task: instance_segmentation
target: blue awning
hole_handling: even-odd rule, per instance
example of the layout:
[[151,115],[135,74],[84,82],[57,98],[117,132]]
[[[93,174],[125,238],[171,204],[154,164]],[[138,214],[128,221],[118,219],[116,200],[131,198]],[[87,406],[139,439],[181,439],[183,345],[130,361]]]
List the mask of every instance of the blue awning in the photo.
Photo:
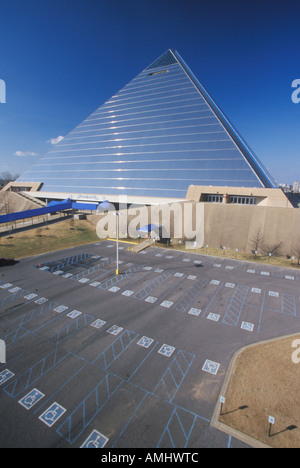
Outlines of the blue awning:
[[159,228],[161,227],[154,224],[149,224],[147,225],[146,225],[138,229],[137,231],[145,233],[149,233],[153,231],[161,229]]

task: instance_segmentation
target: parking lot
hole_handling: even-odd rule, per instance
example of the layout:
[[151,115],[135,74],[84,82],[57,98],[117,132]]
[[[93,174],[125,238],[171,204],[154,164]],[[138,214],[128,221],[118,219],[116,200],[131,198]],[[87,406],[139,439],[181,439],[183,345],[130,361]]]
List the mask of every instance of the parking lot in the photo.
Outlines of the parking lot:
[[17,265],[1,268],[0,297],[0,337],[6,343],[6,363],[0,364],[0,412],[1,418],[0,447],[188,448],[213,447],[246,447],[242,442],[212,427],[210,422],[231,358],[236,351],[247,344],[298,332],[300,323],[299,272],[295,270],[198,255],[191,252],[151,247],[139,253],[128,252],[128,244],[119,243],[120,274],[116,275],[116,242],[104,241],[93,244],[21,260]]

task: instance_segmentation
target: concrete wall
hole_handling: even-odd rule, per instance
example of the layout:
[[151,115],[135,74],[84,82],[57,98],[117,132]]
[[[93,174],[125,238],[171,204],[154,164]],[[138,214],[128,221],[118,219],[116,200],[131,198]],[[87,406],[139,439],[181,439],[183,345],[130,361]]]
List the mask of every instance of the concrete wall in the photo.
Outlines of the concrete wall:
[[0,213],[1,215],[9,213],[13,213],[38,208],[43,204],[38,200],[37,202],[35,199],[30,199],[30,197],[22,196],[22,191],[21,194],[13,192],[7,191],[0,191]]
[[229,249],[238,249],[242,251],[251,251],[255,248],[256,240],[260,239],[258,247],[270,247],[282,243],[280,250],[283,255],[291,255],[293,247],[300,244],[300,210],[296,209],[267,207],[215,204],[205,203],[205,243],[212,247],[219,247],[223,245]]
[[[183,218],[182,225],[190,226],[189,231],[196,230],[197,224],[201,230],[203,223],[196,220],[196,210],[200,219],[203,214],[199,207],[204,207],[204,239],[202,233],[198,233],[198,247],[206,246],[218,248],[222,245],[231,250],[239,249],[239,251],[250,252],[256,249],[261,253],[263,249],[271,248],[281,243],[280,255],[292,255],[293,248],[297,246],[300,250],[300,210],[296,209],[224,204],[187,202],[178,204],[182,207]],[[181,220],[170,211],[171,224],[170,229],[171,238],[174,238],[175,229],[174,220],[177,224]],[[146,211],[148,218],[141,219],[142,225],[158,221],[150,218],[151,210],[149,206]],[[101,217],[94,215],[87,218],[96,225]],[[182,240],[192,240],[185,237],[187,231],[182,227]],[[136,217],[132,215],[127,218],[128,224]]]

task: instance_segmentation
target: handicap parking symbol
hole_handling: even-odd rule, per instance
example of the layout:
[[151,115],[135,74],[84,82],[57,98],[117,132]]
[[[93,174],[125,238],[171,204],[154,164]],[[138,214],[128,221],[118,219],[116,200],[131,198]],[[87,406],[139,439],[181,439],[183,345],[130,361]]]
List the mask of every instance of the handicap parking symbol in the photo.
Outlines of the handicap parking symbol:
[[107,331],[107,332],[115,336],[120,333],[123,329],[123,328],[116,325],[114,325],[108,330]]
[[214,362],[210,360],[206,360],[202,368],[202,370],[211,374],[216,375],[219,369],[220,365],[219,363]]
[[49,427],[52,427],[58,420],[66,411],[66,409],[62,407],[62,406],[55,402],[39,417],[40,420]]
[[4,384],[7,381],[13,377],[14,377],[14,374],[12,372],[7,369],[6,369],[0,373],[0,385]]
[[174,351],[175,349],[175,348],[166,344],[165,344],[159,349],[158,353],[159,353],[167,357],[170,357]]
[[136,343],[139,345],[145,348],[147,348],[152,344],[154,340],[148,337],[144,336]]
[[25,409],[29,410],[39,402],[45,395],[41,392],[35,388],[29,393],[20,400],[19,399],[19,404],[21,404]]
[[81,448],[102,448],[105,446],[109,439],[99,432],[95,430],[89,435],[89,436],[86,440],[82,445]]

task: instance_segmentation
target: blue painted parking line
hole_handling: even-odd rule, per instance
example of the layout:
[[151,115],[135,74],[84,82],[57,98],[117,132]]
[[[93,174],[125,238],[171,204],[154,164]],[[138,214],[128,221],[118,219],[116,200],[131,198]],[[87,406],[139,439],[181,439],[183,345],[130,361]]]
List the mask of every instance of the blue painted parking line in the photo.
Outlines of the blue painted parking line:
[[98,384],[79,404],[63,423],[57,428],[57,433],[67,441],[72,444],[78,439],[86,428],[90,425],[97,415],[119,388],[123,381],[123,380],[118,377],[108,373]]
[[295,296],[294,296],[287,294],[282,294],[282,307],[281,312],[284,314],[295,316],[296,316],[297,313]]
[[122,334],[92,361],[92,363],[100,367],[105,370],[107,370],[126,350],[136,339],[139,335],[129,330],[125,330]]
[[78,315],[76,310],[76,316],[78,317],[71,317],[75,320],[73,321],[67,325],[66,325],[59,329],[56,333],[51,336],[51,339],[54,339],[57,346],[64,341],[74,334],[76,333],[87,325],[92,321],[94,320],[94,317],[90,316],[86,314],[80,314]]
[[158,276],[154,279],[148,283],[140,290],[136,293],[135,292],[134,298],[141,300],[145,300],[145,298],[149,296],[152,292],[163,284],[171,275],[171,273],[168,273],[164,272]]
[[195,281],[195,283],[192,283],[192,287],[186,291],[176,303],[174,306],[175,310],[179,311],[186,312],[191,305],[196,299],[208,283],[209,280],[200,278],[199,280]]
[[[22,298],[26,295],[30,293],[28,292],[30,291],[21,289],[21,290],[18,291],[14,293],[10,293],[10,294],[4,296],[0,302],[0,306],[4,306],[5,305],[13,302],[17,299]],[[6,288],[4,292],[8,292]]]
[[99,288],[104,289],[108,289],[114,286],[123,280],[131,276],[136,272],[143,268],[145,266],[143,265],[137,265],[128,269],[123,273],[116,275],[103,283],[99,286]]
[[[195,355],[179,350],[171,361],[163,375],[157,384],[154,390],[154,394],[161,396],[171,402],[173,401],[194,360]],[[164,344],[161,350],[164,346],[167,354],[173,354],[174,348]]]
[[13,344],[24,337],[25,336],[29,334],[30,332],[24,328],[20,327],[18,329],[13,331],[5,336],[4,339],[6,344],[6,348]]
[[93,430],[91,434],[89,436],[81,446],[81,448],[102,448],[105,446],[109,439],[99,432],[95,430]]
[[[28,369],[24,373],[20,375],[5,387],[4,386],[4,390],[7,394],[13,398],[15,398],[25,391],[34,384],[42,377],[55,367],[67,357],[68,353],[67,350],[64,355],[60,349],[60,352],[57,348],[41,359]],[[1,373],[0,375],[0,385],[1,383]]]
[[[176,406],[166,426],[156,447],[157,448],[168,446],[170,446],[175,449],[178,447],[174,440],[172,432],[172,428],[177,427],[176,436],[177,441],[179,436],[181,441],[182,439],[181,446],[185,448],[189,445],[188,444],[191,434],[196,422],[199,417],[195,415],[191,418],[191,413],[180,408],[180,412],[179,412]],[[182,415],[187,415],[189,416],[188,420],[192,419],[191,420],[190,425],[186,428],[187,424],[184,417],[184,422],[181,421],[179,414]]]
[[67,410],[57,403],[55,401],[39,418],[40,420],[49,427],[52,427],[63,415]]
[[35,318],[36,318],[42,315],[57,306],[57,302],[50,301],[45,303],[38,307],[36,307],[32,310],[23,314],[22,316],[16,318],[12,318],[10,321],[14,323],[16,323],[20,326],[24,325],[25,323],[29,322]]
[[237,326],[237,324],[241,315],[246,299],[248,292],[248,288],[241,286],[237,286],[234,293],[229,305],[227,309],[224,317],[222,323],[233,326]]
[[21,399],[17,402],[27,410],[29,410],[37,404],[45,395],[37,389],[35,387],[34,389]]

